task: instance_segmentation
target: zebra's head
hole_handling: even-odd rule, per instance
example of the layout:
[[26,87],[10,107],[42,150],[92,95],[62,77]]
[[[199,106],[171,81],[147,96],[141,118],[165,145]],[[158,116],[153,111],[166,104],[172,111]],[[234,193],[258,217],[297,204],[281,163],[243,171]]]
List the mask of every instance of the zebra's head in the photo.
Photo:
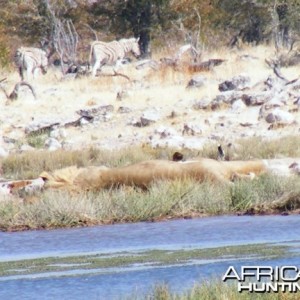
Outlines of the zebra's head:
[[42,52],[41,57],[41,65],[40,67],[43,74],[46,74],[48,70],[48,60],[46,51],[42,50],[40,51],[42,51],[41,54]]
[[128,52],[132,52],[135,57],[139,57],[141,54],[140,48],[139,45],[139,38],[131,38],[127,39],[123,39],[119,40],[119,41],[123,46],[126,53]]
[[139,57],[141,54],[140,47],[138,41],[139,43],[139,38],[135,39],[137,38],[133,38],[132,46],[132,50],[131,50],[135,57]]

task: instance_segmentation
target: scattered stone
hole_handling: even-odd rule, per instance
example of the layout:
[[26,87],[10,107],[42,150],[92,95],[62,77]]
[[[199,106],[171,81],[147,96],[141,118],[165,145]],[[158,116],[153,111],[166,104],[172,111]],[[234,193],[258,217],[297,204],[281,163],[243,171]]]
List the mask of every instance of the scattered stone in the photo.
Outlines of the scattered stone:
[[127,90],[124,90],[122,89],[118,91],[116,96],[116,100],[118,101],[122,101],[123,99],[128,98],[129,94]]
[[88,119],[83,117],[79,119],[79,125],[82,126],[89,124],[93,119]]
[[58,140],[65,139],[67,135],[66,130],[63,128],[59,128],[52,130],[50,133],[50,137],[54,138]]
[[177,131],[174,128],[162,126],[154,130],[154,133],[159,135],[161,139],[164,139],[168,137],[178,135]]
[[127,107],[121,106],[120,106],[117,111],[117,112],[122,114],[127,113],[133,112],[131,111],[133,110]]
[[5,136],[2,136],[3,141],[6,143],[10,144],[14,144],[18,141],[16,139]]
[[27,126],[25,128],[25,134],[38,134],[49,131],[50,132],[54,128],[60,125],[60,121],[56,120],[58,121],[47,121],[37,122],[35,121],[31,123]]
[[193,63],[188,65],[188,70],[194,72],[208,71],[212,69],[215,66],[217,66],[221,64],[227,60],[219,59],[208,59],[210,60],[199,63]]
[[284,111],[278,108],[276,108],[271,112],[266,115],[265,119],[267,123],[275,123],[284,125],[288,125],[292,124],[295,120],[295,117],[290,113],[286,111]]
[[261,105],[269,101],[274,97],[274,93],[270,91],[266,91],[264,92],[255,93],[247,94],[243,94],[242,97],[243,102],[248,106],[252,106]]
[[246,109],[246,104],[245,106],[244,102],[240,99],[236,101],[232,104],[231,109],[232,111],[237,113],[242,111]]
[[168,117],[169,118],[175,118],[179,115],[178,114],[177,112],[173,110]]
[[186,88],[195,88],[193,87],[199,88],[203,86],[204,86],[205,82],[206,82],[206,78],[203,77],[203,76],[197,75],[199,76],[194,76],[188,83]]
[[282,107],[287,104],[285,103],[280,99],[277,98],[279,97],[275,97],[268,101],[264,104],[263,105],[265,110],[268,110],[280,107]]
[[22,146],[21,144],[20,151],[21,152],[25,152],[35,150],[35,148],[27,144],[23,144]]
[[147,119],[145,119],[141,117],[140,120],[136,121],[134,121],[130,124],[136,127],[145,127],[150,125],[151,124],[155,122]]
[[54,138],[48,138],[45,142],[45,147],[50,151],[54,151],[59,149],[63,147],[62,146],[60,142]]
[[182,135],[186,135],[184,134],[195,136],[193,135],[201,134],[203,133],[201,127],[197,124],[189,123],[185,123],[183,127],[182,134]]
[[99,106],[91,108],[86,109],[82,109],[76,112],[78,114],[81,116],[89,118],[94,118],[97,116],[107,114],[108,112],[112,112],[114,109],[113,105],[105,105],[103,106]]
[[299,163],[295,162],[293,163],[289,166],[289,170],[290,168],[292,172],[297,175],[300,175],[300,167]]
[[211,100],[210,99],[205,97],[206,98],[203,98],[197,101],[195,101],[193,105],[192,104],[193,109],[198,110],[205,109],[203,110],[210,108],[211,102]]
[[161,119],[161,117],[159,113],[155,110],[148,110],[143,113],[141,118],[149,120],[153,122],[155,122]]
[[249,86],[251,80],[249,76],[241,75],[233,77],[231,80],[227,80],[219,84],[219,91],[223,92],[225,91],[238,90],[242,90]]
[[8,156],[9,154],[9,152],[2,147],[0,147],[0,158],[4,158]]
[[156,70],[160,69],[159,68],[159,63],[153,60],[149,59],[145,59],[145,60],[138,61],[136,64],[135,68],[138,70],[140,70],[146,68],[150,68]]
[[228,104],[232,104],[236,101],[242,99],[243,94],[241,92],[231,91],[226,91],[221,94],[217,95],[213,100],[213,103],[219,103],[219,104],[223,103]]

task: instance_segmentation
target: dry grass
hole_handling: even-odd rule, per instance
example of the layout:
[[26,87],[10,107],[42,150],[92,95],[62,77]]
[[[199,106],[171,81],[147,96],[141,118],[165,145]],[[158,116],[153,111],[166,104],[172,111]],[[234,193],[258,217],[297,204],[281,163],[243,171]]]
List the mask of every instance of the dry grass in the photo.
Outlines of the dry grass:
[[[255,299],[262,300],[294,300],[299,299],[298,293],[286,293],[282,292],[276,293],[254,293],[246,292],[238,293],[236,284],[229,284],[221,282],[218,280],[213,280],[209,282],[205,282],[201,284],[197,284],[186,292],[182,294],[176,294],[171,292],[167,285],[164,284],[156,286],[150,294],[143,297],[143,299],[154,300],[210,300],[214,299],[231,300],[251,300]],[[137,296],[136,298],[134,297],[130,299],[142,299]]]
[[[147,192],[132,188],[122,188],[114,190],[105,190],[95,193],[83,193],[75,195],[54,191],[46,191],[36,197],[40,200],[22,202],[16,201],[4,201],[0,203],[0,226],[3,230],[37,228],[67,227],[119,222],[133,222],[163,219],[250,212],[263,213],[286,212],[300,208],[300,183],[298,178],[284,178],[268,175],[264,175],[252,181],[238,181],[232,186],[213,185],[208,183],[199,184],[191,180],[168,182],[156,182]],[[4,176],[18,179],[27,178],[35,178],[44,170],[49,171],[71,165],[83,166],[96,165],[105,165],[113,167],[126,165],[148,159],[171,158],[173,149],[154,149],[146,147],[133,147],[116,151],[102,151],[92,148],[80,151],[64,151],[48,152],[40,151],[9,156],[1,162]],[[300,143],[299,139],[291,137],[278,141],[260,142],[256,139],[243,140],[240,144],[235,155],[241,159],[253,158],[255,152],[259,158],[269,158],[282,155],[299,156]],[[183,151],[186,158],[199,156],[216,158],[216,146],[212,144],[198,153],[191,151]],[[282,207],[277,211],[272,210],[272,204],[277,200],[283,199],[288,200],[289,195],[293,198],[291,203]]]
[[214,185],[206,182],[200,184],[192,180],[165,182],[158,182],[152,185],[147,192],[134,188],[127,187],[111,190],[104,190],[93,193],[70,194],[66,192],[49,190],[37,195],[37,199],[33,201],[0,201],[0,229],[5,230],[34,229],[64,227],[84,226],[88,225],[129,222],[150,221],[173,218],[192,217],[238,213],[243,213],[254,208],[260,213],[268,213],[274,201],[281,199],[284,195],[288,196],[293,190],[293,203],[280,208],[281,213],[300,208],[300,184],[298,178],[283,178],[272,176],[263,176],[252,181],[237,181],[234,186],[220,185]]
[[[43,171],[51,171],[68,166],[75,165],[79,167],[84,167],[94,165],[105,165],[109,167],[113,167],[122,166],[150,159],[171,159],[175,149],[170,148],[154,149],[147,146],[133,146],[125,149],[115,150],[102,150],[90,147],[80,150],[69,151],[59,150],[51,152],[42,150],[38,151],[32,151],[19,154],[13,154],[4,159],[0,159],[0,165],[3,173],[3,177],[17,179],[28,179],[35,178]],[[287,157],[300,157],[300,138],[296,136],[289,136],[274,140],[267,140],[257,137],[238,140],[234,146],[228,149],[223,147],[231,160],[265,159]],[[217,159],[217,150],[217,143],[212,142],[199,151],[184,149],[181,151],[186,159],[192,158],[197,156]]]
[[[155,71],[136,70],[131,64],[118,71],[130,77],[132,82],[120,77],[101,76],[94,79],[85,77],[75,80],[63,80],[59,70],[50,70],[47,76],[41,76],[34,83],[39,100],[33,100],[31,93],[21,92],[20,99],[6,106],[0,93],[0,108],[3,113],[1,127],[2,134],[14,137],[20,144],[28,143],[37,148],[42,147],[46,136],[24,137],[24,125],[29,124],[32,120],[39,121],[52,118],[65,120],[76,114],[77,110],[95,105],[129,106],[137,116],[147,108],[156,109],[165,117],[163,121],[158,121],[155,126],[170,126],[180,132],[183,123],[192,120],[200,123],[214,118],[213,112],[193,111],[191,103],[204,97],[213,98],[218,92],[218,83],[233,76],[245,73],[258,80],[265,80],[272,71],[264,64],[264,59],[275,55],[273,50],[265,46],[259,46],[254,48],[246,47],[241,50],[230,50],[222,48],[203,52],[202,60],[219,57],[227,61],[210,72],[201,73],[207,80],[206,85],[200,89],[185,89],[187,84],[193,74],[184,68],[180,71],[170,67],[165,67]],[[154,185],[148,193],[137,190],[104,191],[98,194],[80,195],[74,198],[58,193],[46,193],[40,196],[42,200],[32,204],[1,203],[2,228],[8,228],[14,224],[27,225],[31,228],[53,226],[76,226],[84,223],[90,223],[135,221],[173,217],[228,213],[247,209],[253,205],[275,200],[289,189],[293,189],[298,193],[297,184],[292,181],[281,186],[279,179],[263,179],[249,183],[238,183],[231,189],[204,184],[200,185],[191,182]],[[170,159],[175,149],[153,149],[143,145],[130,147],[119,150],[98,150],[97,142],[109,137],[130,136],[134,134],[148,136],[153,133],[153,128],[136,128],[124,125],[127,118],[116,114],[113,120],[95,127],[68,128],[68,133],[78,150],[63,150],[48,152],[43,150],[12,154],[0,162],[3,178],[26,179],[35,178],[43,171],[50,171],[72,165],[82,166],[105,165],[110,167],[121,166],[149,159]],[[292,157],[300,157],[300,139],[297,135],[268,140],[257,137],[233,141],[233,147],[227,148],[223,145],[230,159],[242,159]],[[199,151],[182,149],[185,159],[197,156],[217,158],[217,142],[212,141]],[[9,91],[19,79],[18,74],[14,72],[1,72],[8,79],[6,84]],[[177,50],[164,48],[154,53],[154,59],[158,60],[162,57],[172,57]],[[282,70],[286,78],[294,78],[299,72],[299,66]],[[123,89],[128,92],[126,99],[116,103],[117,92]],[[167,118],[174,109],[177,114],[176,118]],[[112,69],[108,67],[102,71],[112,74]],[[216,119],[221,113],[216,112]],[[244,59],[245,55],[252,57]],[[255,68],[248,67],[254,64]]]

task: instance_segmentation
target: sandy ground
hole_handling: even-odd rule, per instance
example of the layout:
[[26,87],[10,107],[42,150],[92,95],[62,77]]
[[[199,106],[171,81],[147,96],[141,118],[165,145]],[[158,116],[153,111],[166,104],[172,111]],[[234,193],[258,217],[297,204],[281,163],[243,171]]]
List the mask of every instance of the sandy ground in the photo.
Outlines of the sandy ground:
[[[233,142],[238,139],[254,136],[261,136],[265,138],[275,138],[299,133],[300,111],[292,111],[296,121],[294,124],[275,129],[269,129],[270,125],[264,120],[258,120],[260,106],[228,105],[216,110],[197,110],[192,107],[196,102],[205,99],[210,102],[219,94],[218,85],[225,80],[229,80],[235,75],[245,74],[251,78],[251,86],[262,84],[270,76],[275,77],[274,72],[265,64],[265,59],[274,56],[274,52],[269,48],[261,46],[239,50],[220,50],[215,52],[205,53],[202,59],[218,58],[227,59],[224,63],[208,72],[202,72],[194,74],[166,69],[158,71],[147,68],[140,70],[135,69],[135,64],[126,65],[119,71],[129,76],[131,81],[121,77],[100,76],[95,78],[87,77],[76,79],[63,79],[60,70],[52,68],[46,75],[40,75],[37,79],[29,81],[36,91],[37,99],[34,99],[30,90],[26,87],[20,88],[19,99],[8,103],[4,93],[0,92],[0,147],[7,153],[27,150],[28,137],[24,131],[32,124],[63,122],[80,118],[76,111],[107,105],[113,105],[114,110],[92,122],[88,122],[77,127],[71,126],[67,128],[60,126],[50,134],[64,149],[80,149],[91,146],[112,149],[138,144],[148,144],[153,147],[160,146],[171,146],[175,148],[182,148],[201,149],[206,143],[215,142],[223,144]],[[15,69],[10,72],[2,71],[1,78],[8,77],[2,85],[8,92],[12,91],[14,86],[20,79]],[[204,79],[205,84],[199,88],[186,88],[190,78],[200,74]],[[282,68],[282,72],[289,80],[298,78],[300,67]],[[156,120],[148,126],[142,127],[137,127],[133,125],[144,114],[151,116]],[[288,110],[295,98],[291,98],[283,109]],[[103,68],[103,74],[111,73],[111,67]],[[128,108],[130,112],[123,113],[119,111],[120,107]],[[194,130],[184,132],[185,124]],[[119,92],[123,95],[121,100],[116,99]],[[15,140],[9,142],[7,138]]]

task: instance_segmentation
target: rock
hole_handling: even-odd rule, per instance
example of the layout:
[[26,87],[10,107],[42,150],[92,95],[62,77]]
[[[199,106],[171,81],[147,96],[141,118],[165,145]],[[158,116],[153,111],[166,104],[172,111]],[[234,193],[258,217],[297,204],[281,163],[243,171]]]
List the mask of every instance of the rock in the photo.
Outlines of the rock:
[[227,104],[231,104],[238,100],[242,99],[243,94],[241,92],[231,91],[226,91],[228,92],[223,92],[223,93],[218,95],[213,99],[213,103],[219,103],[219,104],[223,103]]
[[203,133],[202,128],[198,125],[200,124],[189,123],[185,123],[183,127],[182,134],[183,135],[187,134],[188,135],[193,135],[193,136],[198,134],[202,134]]
[[267,123],[277,123],[285,125],[289,125],[293,123],[295,121],[295,117],[290,113],[286,111],[284,111],[278,108],[275,108],[274,110],[266,115],[265,119]]
[[161,117],[159,113],[155,110],[148,110],[146,111],[142,114],[141,119],[150,121],[151,122],[155,122],[161,119]]
[[289,168],[292,172],[293,173],[297,175],[300,175],[300,167],[299,163],[295,162],[293,162],[289,167]]
[[231,109],[233,112],[238,113],[246,109],[246,104],[245,106],[244,102],[240,99],[236,101],[232,104]]
[[204,76],[194,76],[188,83],[186,88],[198,87],[197,88],[204,86],[205,82],[206,82],[206,78],[202,77]]
[[234,76],[231,80],[227,80],[219,84],[219,91],[223,92],[226,91],[237,90],[241,90],[247,87],[249,87],[250,81],[251,81],[249,76],[244,75]]
[[206,109],[210,108],[211,100],[207,98],[203,98],[197,101],[194,101],[194,104],[192,105],[193,109],[197,110]]
[[59,128],[52,130],[50,133],[50,137],[54,138],[58,140],[65,139],[67,135],[66,130],[63,128]]
[[153,60],[149,59],[143,59],[145,60],[141,60],[136,63],[135,68],[138,70],[146,68],[151,68],[155,70],[158,70],[159,68],[159,63]]
[[2,136],[3,141],[8,144],[14,144],[18,141],[16,139],[5,136]]
[[2,147],[0,147],[0,158],[4,158],[8,156],[9,154],[9,152]]
[[49,121],[51,120],[44,120],[46,121],[37,122],[35,121],[31,123],[27,126],[25,128],[25,133],[28,134],[38,134],[43,132],[52,130],[52,129],[57,127],[60,125],[61,121],[59,120]]
[[161,139],[164,139],[168,137],[178,135],[177,131],[174,128],[162,126],[154,130],[154,133],[159,135]]
[[91,122],[89,120],[83,117],[83,118],[80,119],[80,126],[83,126],[88,124]]
[[21,152],[25,152],[35,150],[35,148],[27,144],[23,144],[22,146],[21,144],[20,150]]
[[133,112],[132,111],[132,109],[127,107],[121,106],[120,106],[117,111],[117,112],[122,114],[127,113]]
[[131,120],[128,124],[137,127],[144,127],[148,126],[153,123],[154,123],[160,119],[161,117],[157,111],[153,110],[147,110],[149,111],[145,111],[139,119],[135,119]]
[[268,110],[284,106],[286,103],[283,102],[284,100],[283,101],[277,97],[275,97],[268,101],[264,104],[262,105],[264,105],[264,109],[267,110]]
[[54,151],[59,149],[63,147],[62,146],[60,142],[54,138],[48,138],[45,142],[45,147],[50,151]]
[[76,111],[76,113],[83,117],[91,118],[95,118],[97,116],[107,114],[108,112],[112,112],[114,109],[113,105],[101,105],[103,106],[99,106],[86,109],[82,109],[78,111]]
[[274,93],[270,91],[266,91],[264,92],[255,93],[249,94],[243,94],[242,97],[243,102],[248,106],[262,105],[263,104],[269,101],[274,97]]
[[118,101],[122,101],[124,99],[129,97],[129,94],[127,90],[124,90],[122,89],[118,91],[116,96],[116,100]]

